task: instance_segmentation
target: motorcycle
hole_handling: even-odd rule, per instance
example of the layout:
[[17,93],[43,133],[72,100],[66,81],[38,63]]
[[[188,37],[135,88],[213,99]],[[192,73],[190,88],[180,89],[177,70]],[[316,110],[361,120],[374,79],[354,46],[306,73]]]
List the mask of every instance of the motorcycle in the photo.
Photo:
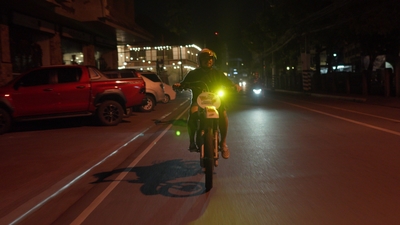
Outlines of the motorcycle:
[[198,129],[196,135],[196,143],[199,149],[200,155],[200,165],[204,168],[205,178],[205,185],[206,191],[210,191],[213,186],[213,177],[214,167],[218,167],[219,151],[219,142],[220,138],[219,133],[219,116],[218,109],[221,105],[221,98],[224,92],[225,91],[221,90],[216,93],[210,91],[206,83],[200,81],[189,83],[183,87],[178,88],[180,89],[191,88],[199,88],[203,91],[196,100],[199,107],[198,113],[199,113]]
[[263,85],[261,84],[254,84],[252,87],[252,92],[251,94],[253,99],[254,99],[258,104],[260,100],[265,97],[265,90]]

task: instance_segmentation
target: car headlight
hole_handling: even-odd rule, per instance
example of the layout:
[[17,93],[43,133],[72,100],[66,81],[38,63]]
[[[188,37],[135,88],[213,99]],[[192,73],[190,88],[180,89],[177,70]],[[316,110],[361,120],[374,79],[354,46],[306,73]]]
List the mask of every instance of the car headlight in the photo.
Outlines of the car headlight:
[[262,92],[262,89],[253,89],[253,92],[258,95],[259,94]]

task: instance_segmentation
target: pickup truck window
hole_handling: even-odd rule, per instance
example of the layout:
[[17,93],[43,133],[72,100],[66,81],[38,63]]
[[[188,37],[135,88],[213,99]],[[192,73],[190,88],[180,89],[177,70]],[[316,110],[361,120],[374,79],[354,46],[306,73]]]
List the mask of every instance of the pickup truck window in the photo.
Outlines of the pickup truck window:
[[142,73],[141,75],[149,79],[154,82],[161,82],[161,80],[157,74],[153,73]]
[[90,67],[88,68],[90,79],[94,80],[101,79],[101,77],[102,77],[100,72],[97,70],[93,68]]
[[104,71],[103,73],[109,78],[135,78],[139,77],[134,70],[116,70],[114,71]]
[[19,86],[27,87],[32,86],[36,86],[49,84],[50,80],[50,70],[36,70],[27,74],[18,81],[19,82]]
[[57,70],[58,78],[58,83],[63,83],[78,82],[80,79],[82,75],[82,70],[79,68],[60,68]]
[[138,77],[136,73],[132,71],[121,71],[120,76],[121,74],[121,78],[127,78]]
[[105,72],[105,75],[109,78],[119,78],[119,74],[116,72],[115,73],[111,72]]

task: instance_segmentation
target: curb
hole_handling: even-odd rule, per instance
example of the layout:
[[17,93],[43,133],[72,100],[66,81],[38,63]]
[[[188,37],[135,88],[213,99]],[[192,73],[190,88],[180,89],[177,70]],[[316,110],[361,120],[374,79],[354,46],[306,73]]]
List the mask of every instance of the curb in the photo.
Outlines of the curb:
[[286,93],[297,94],[308,95],[316,97],[331,98],[345,100],[357,102],[366,102],[367,100],[367,98],[358,97],[346,96],[331,95],[314,93],[310,93],[294,91],[290,91],[278,89],[274,89],[274,90],[269,89],[269,91],[272,91]]
[[351,97],[330,95],[318,94],[309,94],[312,96],[319,97],[332,98],[344,100],[359,102],[366,102],[367,100],[367,98]]
[[400,108],[400,98],[390,98],[371,96],[366,97],[354,96],[332,95],[325,94],[311,93],[302,92],[296,91],[290,91],[279,89],[268,89],[268,91],[285,93],[294,94],[305,95],[317,97],[326,98],[338,99],[343,100],[356,102],[369,104],[373,105],[377,105],[394,108]]

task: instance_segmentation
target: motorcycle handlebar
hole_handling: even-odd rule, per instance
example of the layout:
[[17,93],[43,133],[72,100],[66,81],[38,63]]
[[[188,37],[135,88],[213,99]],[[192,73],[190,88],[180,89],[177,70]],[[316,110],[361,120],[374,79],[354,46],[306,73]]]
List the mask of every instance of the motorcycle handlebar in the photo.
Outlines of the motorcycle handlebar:
[[[203,90],[209,91],[208,85],[205,82],[201,81],[197,81],[193,82],[185,82],[184,84],[178,83],[174,84],[174,89],[178,90],[189,89],[196,88],[201,89],[206,88]],[[195,85],[197,84],[203,84],[201,85]],[[199,87],[202,86],[204,87]]]
[[[201,81],[197,81],[193,82],[185,82],[184,84],[178,83],[174,84],[173,87],[176,90],[192,89],[194,88],[201,89],[206,91],[210,91],[209,87],[208,86],[205,82]],[[237,90],[236,85],[234,84],[230,87],[226,87],[224,88],[235,90]]]

